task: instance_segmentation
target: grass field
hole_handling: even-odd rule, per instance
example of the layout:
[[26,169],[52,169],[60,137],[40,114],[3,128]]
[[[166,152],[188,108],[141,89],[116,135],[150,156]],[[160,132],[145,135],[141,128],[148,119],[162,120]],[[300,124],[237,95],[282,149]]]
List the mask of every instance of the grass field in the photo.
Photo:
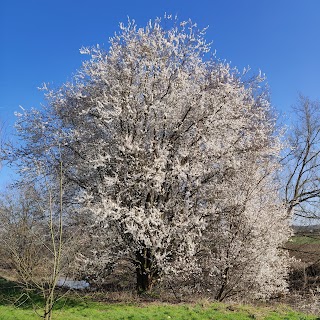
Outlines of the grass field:
[[[255,308],[251,306],[238,306],[214,303],[205,305],[199,304],[194,305],[182,304],[177,305],[161,304],[136,305],[124,304],[107,304],[92,302],[77,302],[74,306],[66,305],[63,309],[55,311],[53,318],[57,320],[118,320],[123,319],[140,320],[163,320],[168,319],[185,320],[226,319],[233,320],[256,319],[266,319],[273,320],[280,319],[287,320],[291,319],[302,320],[320,319],[315,316],[309,316],[297,313],[286,307],[269,308],[263,307]],[[17,308],[10,306],[0,306],[0,320],[33,320],[38,318],[31,308]]]
[[[92,301],[91,297],[70,295],[69,297],[59,301],[54,312],[53,320],[123,320],[127,319],[136,320],[204,320],[209,319],[213,320],[226,319],[233,320],[256,319],[265,319],[274,320],[278,319],[289,320],[320,320],[317,316],[305,315],[296,312],[286,306],[268,307],[258,307],[217,303],[210,303],[207,301],[195,304],[180,304],[146,303],[141,302],[131,303],[105,303]],[[22,291],[13,283],[0,278],[0,320],[31,320],[40,319],[33,309],[33,304],[26,300]],[[37,296],[33,296],[35,303],[41,304],[41,299]]]
[[296,235],[291,238],[290,243],[297,244],[295,245],[312,244],[319,244],[320,246],[320,237],[319,235],[315,236],[311,235],[302,235],[300,236]]

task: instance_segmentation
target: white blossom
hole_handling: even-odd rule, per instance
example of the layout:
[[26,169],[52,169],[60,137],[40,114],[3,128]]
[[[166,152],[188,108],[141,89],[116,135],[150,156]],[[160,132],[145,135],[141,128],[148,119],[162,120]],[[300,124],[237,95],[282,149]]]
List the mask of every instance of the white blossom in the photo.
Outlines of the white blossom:
[[83,211],[93,219],[91,234],[97,236],[91,258],[83,256],[83,264],[98,275],[104,264],[116,264],[124,260],[133,261],[137,268],[155,278],[160,276],[185,279],[196,277],[218,300],[243,292],[265,297],[286,288],[285,278],[287,269],[286,255],[279,248],[290,234],[285,211],[278,198],[274,175],[279,168],[277,159],[281,148],[274,126],[269,103],[259,86],[263,80],[261,73],[254,81],[246,82],[236,69],[223,62],[203,59],[211,47],[204,39],[204,32],[189,20],[179,24],[173,17],[165,16],[166,22],[173,24],[171,28],[163,29],[160,18],[139,29],[133,20],[126,25],[120,23],[120,32],[110,38],[110,47],[107,52],[99,47],[81,49],[81,53],[90,54],[92,59],[84,63],[73,83],[68,83],[59,90],[49,95],[49,108],[42,113],[31,112],[25,116],[29,123],[20,121],[18,127],[28,140],[28,148],[39,157],[44,157],[43,146],[48,145],[54,151],[54,142],[59,140],[62,150],[66,187],[71,198],[77,199]]

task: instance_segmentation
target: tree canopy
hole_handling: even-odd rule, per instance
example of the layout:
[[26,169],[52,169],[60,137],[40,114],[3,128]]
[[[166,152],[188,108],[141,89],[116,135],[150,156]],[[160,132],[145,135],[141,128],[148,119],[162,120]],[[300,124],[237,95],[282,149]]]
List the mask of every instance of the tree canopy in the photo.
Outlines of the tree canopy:
[[200,289],[207,288],[220,300],[239,293],[267,296],[286,289],[285,277],[287,270],[286,255],[279,247],[290,235],[286,210],[279,198],[275,174],[279,168],[278,161],[281,144],[275,129],[275,119],[263,84],[264,78],[260,75],[250,78],[218,59],[209,57],[210,46],[205,39],[205,30],[200,30],[190,21],[182,22],[167,16],[149,22],[145,28],[138,27],[134,21],[128,21],[110,40],[110,47],[107,51],[99,47],[83,48],[80,52],[91,55],[91,59],[85,62],[72,81],[55,90],[44,87],[48,103],[44,109],[27,111],[19,116],[18,129],[24,142],[14,153],[19,158],[25,175],[34,176],[34,162],[47,164],[48,176],[56,177],[62,161],[65,194],[78,219],[85,222],[84,228],[90,250],[83,253],[79,261],[81,269],[98,281],[102,281],[106,271],[111,272],[124,261],[135,269],[138,292],[149,290],[157,280],[168,279],[185,283],[197,283]]

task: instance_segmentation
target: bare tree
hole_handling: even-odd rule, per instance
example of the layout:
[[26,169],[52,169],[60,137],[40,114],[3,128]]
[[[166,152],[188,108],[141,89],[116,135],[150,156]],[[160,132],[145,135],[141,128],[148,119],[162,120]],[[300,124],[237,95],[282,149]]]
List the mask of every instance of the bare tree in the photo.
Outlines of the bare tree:
[[296,118],[296,124],[294,125],[289,137],[289,151],[283,161],[285,167],[285,171],[287,175],[285,187],[285,199],[289,215],[292,211],[296,216],[306,219],[320,219],[319,209],[320,191],[320,102],[311,100],[307,97],[300,95],[297,103],[293,108]]
[[[12,274],[14,279],[20,284],[28,298],[33,302],[35,311],[40,315],[39,310],[40,306],[34,303],[32,292],[42,295],[44,303],[42,317],[46,320],[52,319],[52,313],[54,305],[57,300],[61,298],[56,292],[57,283],[60,277],[68,272],[67,268],[72,258],[73,253],[72,239],[66,239],[66,233],[64,232],[63,189],[62,174],[60,176],[57,187],[45,179],[42,180],[42,185],[32,185],[20,184],[19,189],[17,191],[12,188],[2,197],[0,212],[1,229],[0,232],[1,254],[1,261],[5,268],[9,269]],[[57,199],[56,189],[59,190]]]

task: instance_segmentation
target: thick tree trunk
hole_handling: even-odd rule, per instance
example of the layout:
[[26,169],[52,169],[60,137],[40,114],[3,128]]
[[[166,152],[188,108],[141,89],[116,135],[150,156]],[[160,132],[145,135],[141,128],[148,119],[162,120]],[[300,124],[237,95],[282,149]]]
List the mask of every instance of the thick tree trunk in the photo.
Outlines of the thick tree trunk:
[[143,293],[148,292],[151,290],[155,280],[156,280],[158,274],[155,268],[154,261],[150,248],[145,248],[141,250],[136,252],[136,258],[137,262],[136,267],[136,287],[137,291],[139,294]]

